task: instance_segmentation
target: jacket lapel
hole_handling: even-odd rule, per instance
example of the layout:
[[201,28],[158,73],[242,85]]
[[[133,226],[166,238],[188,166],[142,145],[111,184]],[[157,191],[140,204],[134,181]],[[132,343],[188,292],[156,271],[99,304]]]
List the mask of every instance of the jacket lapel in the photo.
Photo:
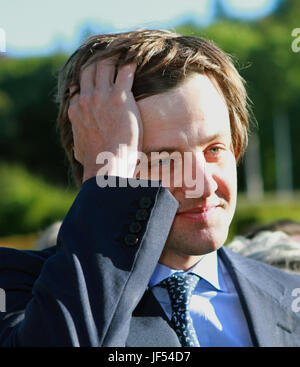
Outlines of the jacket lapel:
[[169,320],[160,305],[151,291],[147,287],[147,289],[138,305],[134,311],[131,322],[129,334],[126,343],[126,347],[181,347],[177,336],[170,324]]
[[293,311],[291,306],[293,301],[291,297],[292,287],[288,288],[292,283],[288,281],[285,286],[284,278],[290,276],[274,268],[265,264],[246,258],[235,253],[226,248],[219,249],[219,254],[231,276],[237,290],[248,324],[250,333],[254,346],[299,346],[300,336],[299,319]]

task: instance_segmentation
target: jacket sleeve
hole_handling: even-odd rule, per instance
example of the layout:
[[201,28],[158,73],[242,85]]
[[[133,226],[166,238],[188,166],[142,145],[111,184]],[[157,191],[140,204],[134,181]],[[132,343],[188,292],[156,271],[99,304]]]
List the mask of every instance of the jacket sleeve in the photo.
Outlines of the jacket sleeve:
[[58,235],[57,251],[42,264],[40,273],[33,283],[32,289],[24,291],[24,283],[30,283],[30,269],[22,265],[22,279],[18,280],[18,286],[12,284],[13,276],[7,277],[5,265],[2,258],[0,269],[0,288],[9,287],[6,313],[1,312],[0,323],[0,346],[124,346],[128,335],[132,313],[142,296],[159,258],[166,241],[178,207],[178,203],[168,190],[159,186],[151,188],[150,181],[140,180],[131,180],[126,186],[117,179],[115,187],[99,188],[94,177],[85,182],[65,218]]

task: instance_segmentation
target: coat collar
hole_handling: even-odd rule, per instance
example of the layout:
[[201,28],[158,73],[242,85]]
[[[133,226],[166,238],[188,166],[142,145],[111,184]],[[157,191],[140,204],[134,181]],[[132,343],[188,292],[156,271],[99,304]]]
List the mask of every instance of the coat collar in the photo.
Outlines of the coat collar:
[[299,318],[292,308],[292,304],[295,300],[292,296],[292,291],[296,286],[300,287],[300,277],[296,277],[286,273],[272,266],[239,255],[224,247],[217,251],[218,252],[232,278],[239,296],[248,324],[250,333],[254,346],[295,346],[299,345],[300,335]]

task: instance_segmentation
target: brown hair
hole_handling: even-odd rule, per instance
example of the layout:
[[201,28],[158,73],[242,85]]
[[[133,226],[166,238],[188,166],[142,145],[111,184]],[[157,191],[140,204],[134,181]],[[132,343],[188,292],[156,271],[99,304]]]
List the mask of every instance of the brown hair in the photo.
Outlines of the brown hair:
[[76,85],[80,91],[80,76],[82,68],[96,61],[116,55],[120,55],[117,67],[135,61],[137,65],[132,91],[136,100],[168,91],[182,83],[192,72],[206,73],[216,81],[223,94],[228,108],[231,125],[232,143],[237,162],[245,151],[248,140],[247,134],[249,125],[247,96],[244,86],[244,81],[235,68],[230,56],[225,53],[212,42],[203,38],[191,36],[184,36],[176,33],[163,30],[136,30],[131,32],[123,33],[96,35],[89,38],[72,54],[63,67],[59,76],[57,99],[59,104],[58,125],[62,144],[70,162],[75,182],[80,186],[82,182],[83,168],[81,164],[75,160],[73,153],[73,138],[71,124],[68,117],[68,112],[70,97],[69,86]]

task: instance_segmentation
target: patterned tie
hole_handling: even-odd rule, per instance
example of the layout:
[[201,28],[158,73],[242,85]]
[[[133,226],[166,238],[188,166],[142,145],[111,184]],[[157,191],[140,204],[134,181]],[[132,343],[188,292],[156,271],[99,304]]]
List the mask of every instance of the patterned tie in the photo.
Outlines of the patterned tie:
[[200,278],[193,273],[183,274],[178,272],[165,279],[157,285],[168,289],[169,294],[172,306],[172,315],[171,322],[180,342],[183,347],[198,347],[199,343],[193,326],[193,322],[188,309],[192,294]]

